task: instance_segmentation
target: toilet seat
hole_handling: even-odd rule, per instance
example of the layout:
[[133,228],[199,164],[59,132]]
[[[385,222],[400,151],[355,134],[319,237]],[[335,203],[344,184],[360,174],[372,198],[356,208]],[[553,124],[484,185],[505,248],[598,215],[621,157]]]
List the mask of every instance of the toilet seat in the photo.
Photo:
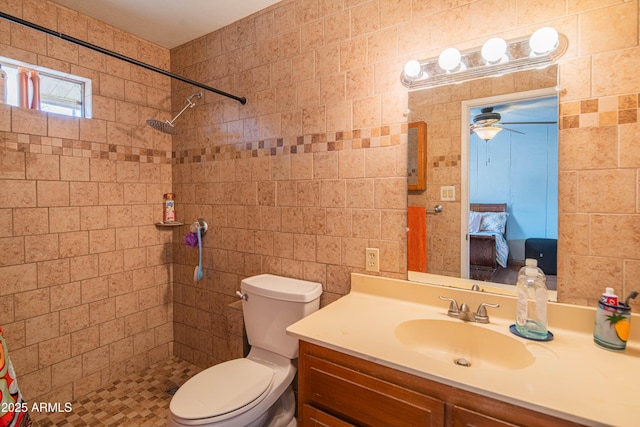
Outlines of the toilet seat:
[[[219,421],[232,416],[241,408],[245,411],[259,403],[267,395],[274,378],[274,370],[269,367],[246,358],[242,358],[225,362],[211,367],[194,376],[183,385],[179,389],[173,397],[170,404],[170,410],[173,415],[183,420],[201,420],[216,417]],[[222,385],[217,387],[211,385]]]

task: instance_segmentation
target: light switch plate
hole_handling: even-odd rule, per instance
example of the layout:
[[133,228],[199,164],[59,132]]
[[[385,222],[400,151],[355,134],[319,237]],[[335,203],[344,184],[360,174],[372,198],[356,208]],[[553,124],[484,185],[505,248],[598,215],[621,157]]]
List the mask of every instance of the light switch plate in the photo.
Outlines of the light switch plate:
[[456,199],[455,190],[455,186],[441,186],[441,201],[455,201]]

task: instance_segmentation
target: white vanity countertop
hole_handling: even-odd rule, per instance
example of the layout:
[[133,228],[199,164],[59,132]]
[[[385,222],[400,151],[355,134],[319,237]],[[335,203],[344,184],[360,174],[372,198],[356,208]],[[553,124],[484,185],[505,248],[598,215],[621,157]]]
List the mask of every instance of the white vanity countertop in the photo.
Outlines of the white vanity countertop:
[[[595,308],[549,303],[549,329],[555,336],[550,342],[537,342],[514,336],[508,329],[515,316],[516,298],[356,274],[352,274],[351,292],[345,296],[287,328],[288,334],[297,338],[419,376],[491,397],[510,403],[588,425],[638,426],[640,421],[640,315],[632,314],[631,333],[625,352],[607,351],[595,345],[592,337]],[[461,322],[447,317],[448,302],[438,299],[439,295],[456,298],[458,304],[467,303],[473,312],[481,302],[501,304],[499,308],[487,308],[491,324],[479,325],[522,341],[537,360],[529,366],[518,370],[460,367],[449,361],[433,359],[410,349],[395,338],[395,328],[402,322],[417,319],[440,319]]]

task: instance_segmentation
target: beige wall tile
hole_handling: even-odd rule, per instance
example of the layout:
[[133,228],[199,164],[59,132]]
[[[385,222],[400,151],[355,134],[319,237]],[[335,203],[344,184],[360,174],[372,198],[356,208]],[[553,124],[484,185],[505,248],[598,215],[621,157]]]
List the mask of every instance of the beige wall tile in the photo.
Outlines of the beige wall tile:
[[69,359],[71,356],[70,335],[64,335],[39,343],[38,347],[39,349],[39,366],[42,368]]
[[48,209],[44,208],[21,208],[14,210],[14,217],[13,221],[14,227],[14,235],[18,236],[25,235],[43,234],[48,233],[49,229],[48,213]]
[[7,105],[4,105],[0,106],[0,130],[3,131],[10,131],[11,129],[11,107]]
[[51,313],[33,317],[25,320],[25,328],[26,344],[29,345],[35,344],[50,339],[54,338],[59,336],[60,325],[58,312]]
[[381,102],[379,97],[375,96],[374,97],[355,99],[353,102],[353,122],[354,128],[364,128],[378,126],[381,124]]
[[346,203],[346,195],[345,182],[341,180],[324,180],[321,184],[321,206],[325,207],[336,208],[344,207]]
[[79,139],[79,119],[58,115],[50,115],[48,118],[48,136],[70,139]]
[[26,176],[25,154],[23,153],[4,151],[0,159],[0,176],[4,179],[20,179],[24,180]]
[[357,179],[355,180],[346,180],[346,206],[350,208],[374,208],[374,181],[371,179]]
[[37,264],[38,283],[38,287],[46,287],[66,283],[70,281],[70,272],[69,261],[66,259],[62,259],[58,260],[54,260],[41,262]]
[[338,152],[326,152],[324,153],[315,153],[313,157],[313,179],[334,179],[338,177]]
[[47,134],[47,114],[39,111],[22,108],[13,108],[11,117],[12,121],[11,130],[16,133],[28,134],[46,136]]
[[28,207],[35,207],[37,202],[36,193],[36,181],[5,181],[0,188],[0,196],[6,203],[3,207],[11,208],[15,207],[19,208]]
[[640,82],[636,79],[625,79],[624,77],[634,69],[637,56],[640,48],[636,47],[626,49],[609,51],[592,56],[593,66],[592,73],[593,87],[592,92],[593,96],[605,96],[611,94],[620,94],[625,93],[640,92]]
[[64,181],[38,181],[37,186],[37,200],[38,206],[69,206],[70,200],[69,187],[69,183]]
[[[79,232],[59,233],[59,254],[61,258],[66,258],[84,255],[88,254],[88,233],[85,231],[77,231]],[[73,270],[73,264],[72,265],[72,272]],[[72,259],[70,263],[73,263]]]
[[25,261],[30,262],[44,261],[46,260],[57,259],[59,255],[59,251],[58,234],[49,234],[43,235],[25,236]]
[[356,37],[360,35],[369,33],[378,29],[379,27],[379,13],[378,2],[374,1],[370,1],[354,7],[351,11],[351,27],[352,37]]
[[587,12],[581,15],[580,20],[580,54],[585,55],[637,46],[638,27],[630,17],[637,17],[638,13],[638,9],[634,3],[624,3]]
[[69,382],[78,380],[82,378],[82,359],[79,355],[79,357],[69,358],[53,365],[51,369],[52,380],[52,387],[56,388],[69,383]]
[[49,232],[54,233],[71,232],[80,230],[80,209],[77,207],[53,207],[49,209]]
[[634,213],[636,209],[635,195],[637,188],[636,171],[629,169],[620,169],[616,170],[610,170],[582,171],[578,173],[578,190],[577,194],[578,200],[577,206],[578,212],[585,212]]
[[52,180],[60,180],[60,167],[59,156],[42,154],[27,153],[26,157],[27,179]]
[[616,127],[608,127],[604,128],[593,128],[565,129],[560,132],[560,137],[562,142],[559,146],[559,167],[561,171],[576,169],[588,169],[615,168],[617,165],[617,142],[618,136]]
[[15,301],[15,320],[21,320],[38,316],[50,313],[51,310],[49,289],[38,289],[17,294],[18,298]]
[[590,250],[589,254],[595,256],[607,256],[611,255],[611,249],[606,247],[602,239],[606,236],[616,242],[616,249],[621,257],[632,258],[639,248],[640,243],[634,238],[635,232],[638,228],[640,220],[636,215],[608,215],[592,214],[589,221],[590,233]]
[[[81,247],[81,253],[70,259],[71,277],[72,280],[80,280],[92,278],[98,276],[98,263],[99,259],[98,255],[86,255],[88,252],[88,238],[85,232],[80,241]],[[79,256],[84,255],[86,256]]]
[[352,236],[359,238],[378,239],[380,236],[380,229],[381,225],[380,220],[380,211],[374,210],[354,209],[352,215]]

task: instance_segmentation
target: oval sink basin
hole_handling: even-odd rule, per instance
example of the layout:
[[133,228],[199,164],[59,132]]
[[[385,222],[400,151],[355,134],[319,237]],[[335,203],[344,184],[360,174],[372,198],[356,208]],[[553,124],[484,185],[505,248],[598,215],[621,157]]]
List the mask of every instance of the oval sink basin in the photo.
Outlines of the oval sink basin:
[[530,353],[524,343],[513,337],[469,323],[454,321],[430,319],[419,319],[404,322],[397,326],[395,334],[400,342],[416,352],[435,359],[467,367],[492,369],[511,370],[523,369],[532,364],[535,360],[534,356]]

